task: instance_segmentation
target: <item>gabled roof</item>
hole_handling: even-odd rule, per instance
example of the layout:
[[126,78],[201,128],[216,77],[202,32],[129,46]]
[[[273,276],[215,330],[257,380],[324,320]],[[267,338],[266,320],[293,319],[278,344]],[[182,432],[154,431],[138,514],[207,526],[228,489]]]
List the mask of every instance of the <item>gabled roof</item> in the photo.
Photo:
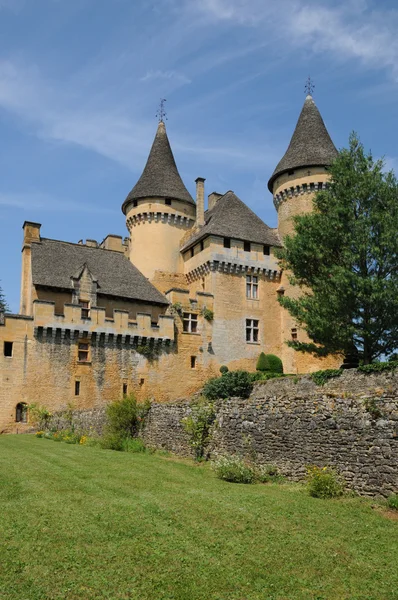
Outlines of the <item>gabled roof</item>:
[[210,235],[215,235],[223,237],[227,237],[272,246],[281,246],[281,243],[275,231],[267,226],[250,208],[231,191],[229,191],[218,200],[213,208],[205,212],[205,225],[188,240],[180,250],[184,251],[188,249],[200,240]]
[[191,204],[196,204],[186,188],[179,174],[170,145],[164,123],[161,121],[158,126],[154,141],[142,175],[127,197],[122,206],[122,210],[124,214],[127,204],[133,200],[149,197],[167,197],[185,201]]
[[318,166],[327,166],[332,162],[338,153],[330,137],[320,113],[312,97],[309,94],[306,98],[294,132],[287,150],[285,154],[278,164],[268,183],[268,187],[272,194],[274,180],[280,175],[287,171],[303,167]]
[[97,282],[99,294],[164,305],[168,304],[167,300],[124,255],[120,252],[43,238],[38,242],[32,242],[32,277],[34,285],[64,289],[73,289],[72,279],[86,267]]

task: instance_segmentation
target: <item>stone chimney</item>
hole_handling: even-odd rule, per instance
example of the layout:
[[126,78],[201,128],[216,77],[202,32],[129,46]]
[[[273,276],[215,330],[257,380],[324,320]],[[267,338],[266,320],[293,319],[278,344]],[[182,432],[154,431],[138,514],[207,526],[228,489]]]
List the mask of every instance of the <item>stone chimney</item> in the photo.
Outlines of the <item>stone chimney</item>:
[[25,221],[23,225],[23,237],[22,260],[21,285],[20,306],[20,314],[31,316],[33,307],[33,290],[32,275],[31,252],[31,242],[40,242],[40,232],[41,224],[33,222]]
[[204,213],[204,186],[205,178],[198,177],[195,181],[196,183],[196,227],[201,227],[205,224]]
[[211,210],[215,206],[217,202],[217,201],[224,195],[216,192],[212,192],[208,197],[208,210]]
[[90,239],[86,239],[86,246],[91,247],[97,248],[98,246],[98,244],[96,240]]
[[113,234],[108,234],[101,244],[100,247],[105,249],[110,250],[121,252],[124,252],[123,241],[122,236],[117,235]]

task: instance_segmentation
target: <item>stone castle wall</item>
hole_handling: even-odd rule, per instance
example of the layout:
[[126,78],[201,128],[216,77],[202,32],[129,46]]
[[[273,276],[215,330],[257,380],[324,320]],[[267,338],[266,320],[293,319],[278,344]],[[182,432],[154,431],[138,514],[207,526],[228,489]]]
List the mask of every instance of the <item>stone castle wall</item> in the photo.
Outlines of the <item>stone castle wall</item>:
[[[279,379],[257,384],[250,398],[246,400],[235,398],[218,402],[216,407],[217,419],[209,451],[212,455],[229,453],[249,456],[256,455],[259,464],[275,464],[289,479],[298,480],[304,478],[306,465],[334,466],[345,478],[349,487],[365,495],[388,495],[398,492],[398,374],[387,373],[367,375],[354,372],[345,372],[341,377],[331,380],[323,387],[317,386],[310,377]],[[188,437],[181,424],[181,419],[190,412],[190,404],[187,400],[168,404],[153,403],[143,436],[146,444],[188,457],[191,453]],[[81,412],[75,416],[75,425],[84,429],[90,426],[101,432],[105,410]]]

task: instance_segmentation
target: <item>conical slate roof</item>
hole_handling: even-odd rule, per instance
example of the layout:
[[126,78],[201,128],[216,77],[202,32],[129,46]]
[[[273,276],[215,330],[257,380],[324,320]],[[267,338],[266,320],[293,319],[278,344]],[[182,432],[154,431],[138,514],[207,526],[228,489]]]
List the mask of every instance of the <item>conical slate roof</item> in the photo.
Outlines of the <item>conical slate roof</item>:
[[184,244],[180,251],[185,251],[191,247],[200,240],[212,235],[220,236],[272,246],[281,246],[280,241],[274,230],[270,228],[238,197],[231,191],[229,191],[220,198],[212,209],[205,212],[205,225],[189,239]]
[[318,166],[326,166],[330,164],[337,155],[337,151],[330,137],[320,113],[312,97],[309,94],[306,98],[294,132],[287,150],[285,154],[278,164],[268,183],[268,187],[272,194],[273,183],[278,176],[287,171],[303,167]]
[[133,200],[149,197],[167,197],[185,201],[194,204],[194,201],[185,186],[179,174],[174,158],[163,121],[160,121],[158,127],[155,138],[146,164],[143,172],[140,178],[125,200],[122,206],[122,210],[125,214],[126,205]]

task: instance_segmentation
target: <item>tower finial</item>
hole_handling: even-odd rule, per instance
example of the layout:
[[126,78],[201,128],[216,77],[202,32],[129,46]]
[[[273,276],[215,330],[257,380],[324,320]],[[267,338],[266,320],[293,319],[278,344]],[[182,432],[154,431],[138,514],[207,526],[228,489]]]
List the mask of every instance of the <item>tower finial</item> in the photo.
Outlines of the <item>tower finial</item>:
[[167,120],[167,115],[164,104],[166,101],[166,99],[162,98],[160,100],[160,104],[156,114],[157,118],[158,116],[159,123],[162,122],[164,122],[164,120]]
[[315,88],[315,83],[314,85],[313,81],[309,75],[308,77],[305,84],[305,90],[306,95],[308,95],[312,96],[313,92]]

